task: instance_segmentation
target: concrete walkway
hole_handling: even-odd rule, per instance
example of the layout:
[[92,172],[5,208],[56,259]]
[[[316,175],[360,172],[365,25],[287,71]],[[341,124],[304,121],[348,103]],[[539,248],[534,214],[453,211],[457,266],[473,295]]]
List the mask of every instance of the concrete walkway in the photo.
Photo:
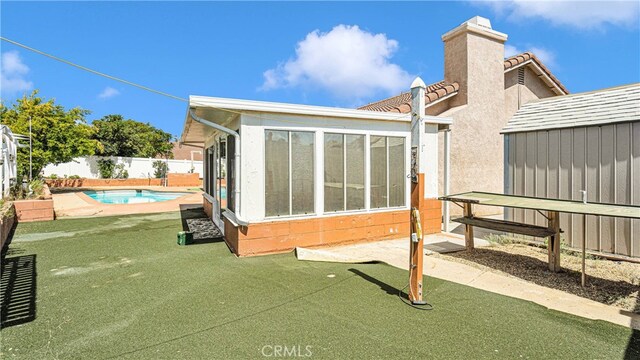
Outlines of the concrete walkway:
[[[602,320],[640,330],[640,315],[564,292],[559,290],[544,287],[518,278],[481,270],[474,267],[433,257],[428,255],[433,251],[457,249],[464,249],[464,240],[462,236],[444,233],[426,236],[425,241],[424,274],[430,276],[480,289],[487,291],[534,302],[551,309],[595,320]],[[296,248],[296,254],[299,260],[357,263],[359,262],[380,261],[402,269],[408,270],[409,260],[409,239],[403,239],[341,246],[329,248],[314,249]],[[488,242],[476,238],[476,246],[486,246]]]
[[105,204],[97,201],[84,194],[82,190],[88,190],[90,189],[78,189],[74,191],[53,191],[54,211],[57,218],[72,217],[106,216],[145,213],[155,213],[173,211],[178,211],[186,205],[191,206],[202,205],[202,192],[198,191],[190,191],[183,187],[165,187],[141,186],[139,187],[95,187],[90,190],[145,189],[149,190],[171,192],[185,192],[185,195],[173,200],[151,203],[129,204]]

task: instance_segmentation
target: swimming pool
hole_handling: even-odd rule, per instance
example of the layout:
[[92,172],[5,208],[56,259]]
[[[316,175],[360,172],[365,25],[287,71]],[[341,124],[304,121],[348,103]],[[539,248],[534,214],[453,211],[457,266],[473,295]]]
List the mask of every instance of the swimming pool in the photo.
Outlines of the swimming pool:
[[188,194],[185,192],[166,192],[147,190],[102,190],[98,191],[84,191],[84,193],[96,201],[106,204],[133,204],[158,202],[172,200]]

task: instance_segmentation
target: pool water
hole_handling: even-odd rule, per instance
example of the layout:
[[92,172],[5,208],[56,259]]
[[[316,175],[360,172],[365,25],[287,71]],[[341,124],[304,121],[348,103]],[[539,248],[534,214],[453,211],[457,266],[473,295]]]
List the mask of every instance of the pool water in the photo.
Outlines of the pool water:
[[188,194],[184,192],[165,192],[146,190],[105,190],[103,191],[85,191],[84,193],[93,199],[105,204],[133,204],[158,202],[172,200]]

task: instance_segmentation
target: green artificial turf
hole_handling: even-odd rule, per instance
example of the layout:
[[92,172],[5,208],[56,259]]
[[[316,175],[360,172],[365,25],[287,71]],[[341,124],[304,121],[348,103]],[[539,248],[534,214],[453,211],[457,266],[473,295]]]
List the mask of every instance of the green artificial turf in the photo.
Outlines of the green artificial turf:
[[127,358],[131,359],[148,358],[261,358],[286,345],[289,355],[310,355],[314,358],[486,358],[607,359],[638,358],[637,348],[630,346],[631,330],[605,322],[588,320],[549,310],[535,304],[432,278],[426,278],[427,300],[435,306],[434,311],[420,311],[403,304],[397,297],[397,291],[407,283],[407,272],[382,264],[343,264],[297,261],[293,254],[245,258],[235,258],[222,242],[182,246],[176,245],[176,233],[182,229],[179,213],[94,218],[19,224],[6,258],[35,255],[37,278],[35,320],[2,329],[2,358]]

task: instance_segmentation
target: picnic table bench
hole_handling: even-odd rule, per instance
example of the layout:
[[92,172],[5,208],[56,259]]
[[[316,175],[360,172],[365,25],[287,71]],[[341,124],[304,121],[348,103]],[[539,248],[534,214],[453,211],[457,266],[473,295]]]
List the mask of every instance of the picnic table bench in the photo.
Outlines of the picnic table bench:
[[[561,232],[559,218],[559,212],[577,214],[618,217],[640,219],[640,206],[634,205],[609,204],[601,203],[591,203],[569,200],[563,200],[482,192],[468,192],[455,195],[440,196],[438,200],[450,201],[462,207],[464,216],[451,220],[465,225],[465,247],[470,250],[474,248],[473,226],[505,232],[544,238],[549,238],[548,247],[548,265],[550,270],[554,272],[560,271],[560,236]],[[536,210],[547,219],[547,227],[510,221],[478,217],[474,216],[473,205],[482,205]],[[582,286],[586,283],[585,267],[586,245],[583,238],[582,249]]]

